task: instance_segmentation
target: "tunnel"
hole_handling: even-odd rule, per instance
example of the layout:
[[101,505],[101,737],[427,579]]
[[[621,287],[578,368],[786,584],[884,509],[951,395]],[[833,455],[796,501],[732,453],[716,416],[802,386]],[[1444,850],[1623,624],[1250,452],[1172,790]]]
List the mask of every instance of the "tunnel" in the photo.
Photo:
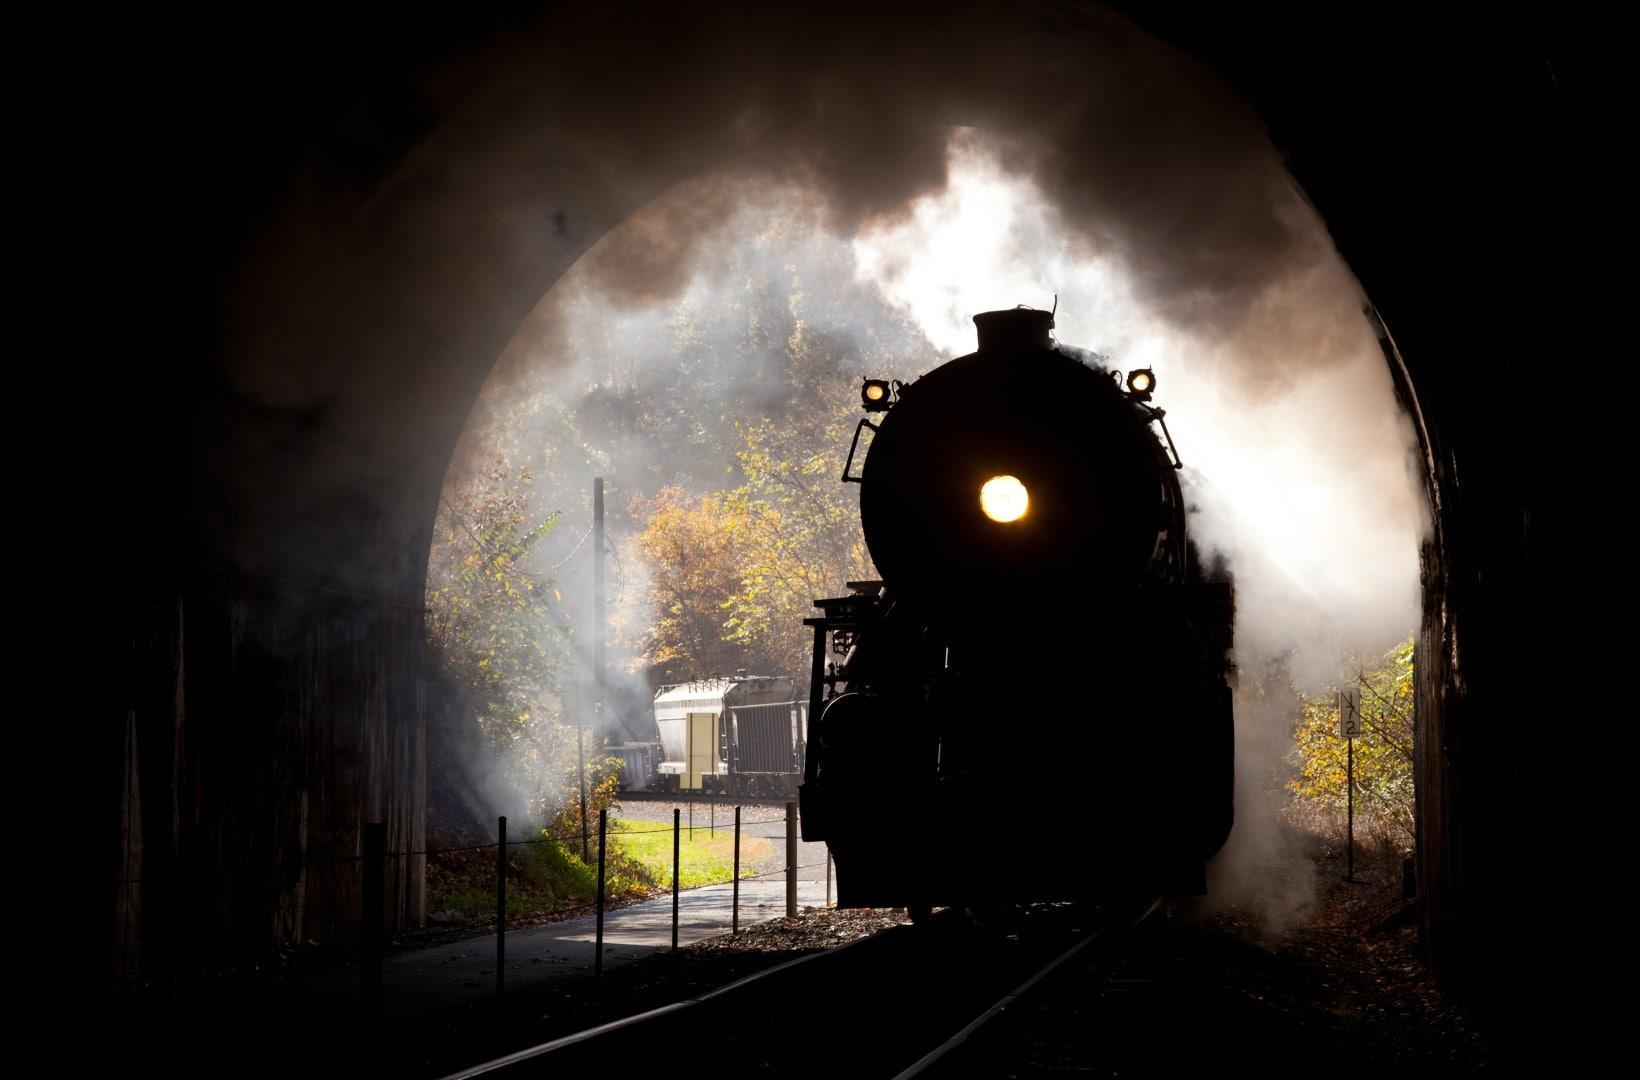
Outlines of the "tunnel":
[[[763,41],[810,32],[858,51],[812,58],[847,73],[993,62],[963,29],[997,17],[1046,38],[1089,17],[1083,4],[962,5],[963,16],[881,24],[848,4],[759,13],[730,4],[670,9],[485,4],[426,18],[384,7],[253,6],[193,28],[136,24],[100,68],[121,85],[88,110],[98,167],[81,205],[100,222],[102,309],[118,347],[97,351],[92,446],[110,475],[105,513],[130,526],[99,572],[116,602],[119,704],[97,722],[94,824],[114,876],[100,962],[112,977],[189,967],[353,932],[358,904],[358,826],[383,820],[394,851],[423,847],[428,710],[421,647],[428,544],[446,465],[484,378],[533,305],[586,250],[650,199],[731,153],[708,121],[736,87],[711,73],[744,62],[768,81]],[[1579,718],[1601,715],[1588,647],[1603,590],[1588,581],[1604,542],[1584,521],[1610,500],[1587,398],[1600,395],[1616,357],[1594,337],[1598,238],[1610,228],[1594,164],[1609,141],[1574,26],[1400,6],[1369,14],[1283,3],[1250,7],[1116,4],[1121,17],[1204,64],[1249,101],[1365,289],[1395,389],[1416,430],[1432,528],[1421,553],[1423,608],[1417,655],[1419,921],[1433,969],[1455,992],[1505,1008],[1556,978],[1576,931],[1522,952],[1520,936],[1559,919],[1607,824],[1578,794]],[[425,917],[418,867],[408,858],[390,872],[388,919],[408,927]],[[856,102],[806,134],[851,153]],[[583,95],[608,103],[595,123],[574,116]]]

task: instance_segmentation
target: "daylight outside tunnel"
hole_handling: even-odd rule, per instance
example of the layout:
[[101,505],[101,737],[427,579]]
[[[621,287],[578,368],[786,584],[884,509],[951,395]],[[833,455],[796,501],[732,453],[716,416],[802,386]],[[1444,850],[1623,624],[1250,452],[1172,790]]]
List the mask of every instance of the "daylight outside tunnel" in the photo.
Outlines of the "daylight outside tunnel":
[[[1302,1014],[1293,1063],[1330,1038],[1411,1067],[1498,1068],[1517,1049],[1556,1054],[1582,1000],[1528,1008],[1519,991],[1553,975],[1557,953],[1505,947],[1539,913],[1511,879],[1567,833],[1540,724],[1578,702],[1535,663],[1546,629],[1584,618],[1550,568],[1571,558],[1584,474],[1555,469],[1588,433],[1546,428],[1526,373],[1565,348],[1575,229],[1565,225],[1587,114],[1573,26],[1542,35],[1442,21],[1361,28],[1284,7],[1207,17],[1170,6],[972,3],[939,11],[563,4],[379,26],[343,15],[322,48],[299,11],[245,55],[193,61],[228,92],[213,101],[185,81],[151,88],[211,193],[180,212],[175,278],[208,304],[152,306],[188,345],[141,399],[167,419],[127,462],[132,514],[156,523],[127,554],[127,706],[106,755],[114,880],[105,991],[143,1054],[170,1015],[215,1016],[202,986],[276,1004],[340,1061],[376,1025],[472,1009],[477,974],[531,1016],[553,962],[572,1007],[509,1038],[454,1019],[401,1045],[403,1068],[448,1070],[618,1016],[621,997],[661,1004],[672,989],[634,950],[620,995],[541,944],[597,907],[598,944],[673,894],[781,887],[787,920],[740,951],[776,962],[834,919],[844,938],[929,912],[965,912],[980,933],[1032,902],[1171,894],[1132,950],[1183,949],[1231,990],[1249,978]],[[1131,600],[1105,548],[1076,547],[1063,585],[1043,588],[1037,548],[1029,603],[1006,594],[1007,558],[960,563],[964,534],[939,524],[918,571],[887,565],[860,517],[878,434],[886,461],[897,426],[964,449],[1002,430],[1078,429],[1074,400],[1034,398],[1036,352],[986,360],[971,316],[1020,306],[1050,313],[1053,353],[1089,372],[1147,449],[1126,459],[1101,418],[1056,451],[1167,478]],[[1233,829],[1183,873],[1154,859],[1215,767],[1197,716],[1233,719]],[[414,998],[392,974],[439,950],[503,948],[526,955]],[[940,365],[970,353],[997,368],[993,398],[929,422]],[[1113,495],[1038,470],[1011,536]],[[702,980],[729,982],[752,963],[701,929]],[[358,991],[378,993],[375,1020],[359,1028],[307,1015]],[[1122,1050],[1079,1047],[1070,1059],[1116,1070]],[[228,110],[243,121],[218,145],[195,138]],[[300,87],[275,61],[284,49],[313,60]],[[676,805],[693,878],[666,847]],[[1251,976],[1224,959],[1246,946],[1273,965]],[[1497,315],[1503,278],[1536,302]],[[862,379],[883,380],[887,408],[862,397]],[[1409,75],[1385,86],[1386,55]]]

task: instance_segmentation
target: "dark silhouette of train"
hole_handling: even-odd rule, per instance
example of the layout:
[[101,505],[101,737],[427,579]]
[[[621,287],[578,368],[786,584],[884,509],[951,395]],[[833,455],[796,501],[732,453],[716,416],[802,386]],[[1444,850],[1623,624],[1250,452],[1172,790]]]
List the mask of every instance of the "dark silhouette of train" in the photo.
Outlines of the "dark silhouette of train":
[[[1203,892],[1205,861],[1224,844],[1233,818],[1232,588],[1203,570],[1187,537],[1178,458],[1161,409],[1151,405],[1154,371],[1119,373],[1053,342],[1053,313],[1022,308],[977,314],[979,348],[908,383],[866,380],[859,423],[842,479],[860,484],[862,531],[882,581],[850,582],[847,596],[816,601],[810,699],[814,704],[800,798],[804,840],[826,840],[834,858],[844,906],[969,906]],[[863,432],[874,432],[857,476],[853,471]]]

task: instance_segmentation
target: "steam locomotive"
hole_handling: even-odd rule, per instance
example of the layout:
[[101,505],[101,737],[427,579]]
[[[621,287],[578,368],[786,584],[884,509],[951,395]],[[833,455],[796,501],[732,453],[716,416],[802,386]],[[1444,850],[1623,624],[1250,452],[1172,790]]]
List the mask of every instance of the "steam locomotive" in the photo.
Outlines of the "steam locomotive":
[[[971,906],[1205,892],[1204,862],[1222,846],[1233,820],[1232,587],[1204,569],[1186,536],[1178,457],[1161,408],[1153,407],[1154,371],[1119,372],[1054,344],[1053,313],[1021,308],[976,314],[979,348],[908,383],[868,380],[842,480],[859,484],[862,528],[881,581],[850,582],[848,595],[816,601],[810,694],[813,710],[800,800],[804,840],[825,840],[834,856],[843,906]],[[872,435],[857,476],[854,463],[866,432]]]

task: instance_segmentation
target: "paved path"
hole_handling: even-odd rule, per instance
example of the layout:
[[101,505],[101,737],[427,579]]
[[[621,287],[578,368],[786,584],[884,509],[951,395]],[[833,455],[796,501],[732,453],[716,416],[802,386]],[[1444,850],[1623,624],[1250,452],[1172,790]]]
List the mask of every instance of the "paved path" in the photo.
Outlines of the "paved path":
[[[495,941],[492,935],[389,956],[383,961],[383,1011],[389,1020],[403,1020],[494,999]],[[506,982],[509,989],[533,987],[561,977],[590,974],[594,960],[595,916],[584,917],[509,931],[506,942]],[[672,901],[669,895],[605,913],[605,969],[670,948]],[[681,892],[679,907],[679,944],[687,944],[730,931],[732,886],[725,884]],[[303,993],[315,1013],[351,1016],[357,1001],[358,971],[351,968],[318,974]],[[741,883],[741,926],[785,916],[784,875],[777,874]],[[798,907],[824,905],[823,865],[820,879],[801,879],[798,884]]]

